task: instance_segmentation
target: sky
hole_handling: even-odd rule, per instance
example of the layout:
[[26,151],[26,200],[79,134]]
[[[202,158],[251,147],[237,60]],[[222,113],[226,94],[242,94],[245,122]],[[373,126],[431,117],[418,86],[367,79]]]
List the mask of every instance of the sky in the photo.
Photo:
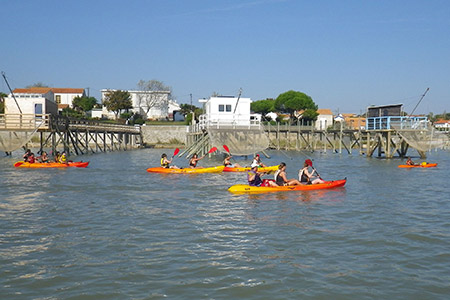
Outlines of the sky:
[[[100,89],[116,89],[136,90],[138,81],[156,79],[172,87],[174,97],[180,103],[191,103],[200,107],[198,99],[207,98],[214,93],[237,96],[242,88],[242,96],[257,100],[276,97],[290,89],[308,94],[320,108],[328,108],[337,113],[363,113],[368,106],[403,103],[405,112],[411,113],[428,87],[430,88],[414,113],[441,113],[450,111],[450,0],[378,0],[307,1],[299,0],[148,0],[87,0],[66,1],[34,0],[9,1],[0,0],[2,24],[0,28],[0,71],[4,72],[12,88],[20,88],[40,82],[52,87],[88,88],[90,95],[100,100]],[[1,77],[0,92],[9,93],[6,83]]]

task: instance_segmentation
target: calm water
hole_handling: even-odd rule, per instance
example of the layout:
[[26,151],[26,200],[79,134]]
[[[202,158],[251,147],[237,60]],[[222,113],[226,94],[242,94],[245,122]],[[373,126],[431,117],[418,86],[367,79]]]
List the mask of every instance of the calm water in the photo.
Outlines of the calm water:
[[[450,194],[449,179],[450,153],[433,151],[426,160],[439,163],[438,168],[405,170],[397,168],[401,160],[368,159],[357,155],[312,153],[315,165],[324,179],[348,178],[347,187],[328,191],[296,192],[255,195],[232,195],[225,190],[232,184],[245,182],[245,174],[160,175],[147,173],[145,168],[158,164],[162,150],[149,149],[84,156],[80,158],[92,162],[87,169],[16,169],[11,165],[22,155],[17,152],[15,158],[0,157],[0,298],[5,299],[338,299],[448,299],[450,295]],[[269,164],[288,163],[288,177],[294,177],[306,154],[291,152],[271,152],[272,158],[263,160]],[[206,158],[199,163],[204,166],[218,165],[219,160]],[[186,159],[176,158],[176,165],[187,165]]]

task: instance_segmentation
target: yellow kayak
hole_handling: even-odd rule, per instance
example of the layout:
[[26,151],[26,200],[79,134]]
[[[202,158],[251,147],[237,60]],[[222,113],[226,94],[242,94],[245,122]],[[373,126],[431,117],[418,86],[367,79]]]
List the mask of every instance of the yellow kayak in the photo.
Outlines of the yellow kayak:
[[[225,167],[223,171],[226,172],[243,172],[250,171],[251,169],[251,167],[242,167],[238,168],[234,167]],[[276,166],[260,167],[258,168],[258,172],[269,172],[278,170],[278,165],[274,165]]]
[[188,174],[209,173],[219,173],[223,171],[224,167],[225,166],[215,166],[217,167],[195,168],[184,168],[180,169],[172,168],[154,167],[150,168],[147,169],[147,172],[154,173],[160,173],[181,174]]

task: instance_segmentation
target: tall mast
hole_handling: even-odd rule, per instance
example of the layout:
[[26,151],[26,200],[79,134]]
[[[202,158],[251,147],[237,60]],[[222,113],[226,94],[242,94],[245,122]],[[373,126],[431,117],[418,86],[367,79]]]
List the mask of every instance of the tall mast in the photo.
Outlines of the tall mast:
[[2,75],[10,91],[13,98],[14,99],[17,106],[19,110],[20,114],[22,114],[22,111],[19,105],[11,88],[6,78],[5,74],[6,73],[2,71]]

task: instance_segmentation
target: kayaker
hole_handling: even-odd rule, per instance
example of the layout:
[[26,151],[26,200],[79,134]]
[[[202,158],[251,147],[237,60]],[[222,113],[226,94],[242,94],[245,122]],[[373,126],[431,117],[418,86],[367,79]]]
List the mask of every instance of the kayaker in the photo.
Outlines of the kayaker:
[[59,162],[62,164],[68,164],[67,159],[67,157],[65,152],[64,150],[59,158]]
[[415,165],[415,164],[411,159],[410,157],[407,157],[406,165]]
[[170,168],[174,169],[174,168],[178,169],[178,167],[176,166],[170,166],[170,162],[171,164],[172,162],[173,161],[168,159],[166,154],[164,152],[161,157],[161,163],[160,161],[161,167],[166,168]]
[[258,167],[265,167],[267,166],[263,164],[260,158],[260,155],[258,154],[256,154],[252,162],[251,167],[257,166]]
[[285,186],[300,185],[301,183],[296,179],[287,179],[286,174],[286,164],[283,162],[281,162],[278,169],[275,173],[274,175],[275,181],[278,186]]
[[47,154],[44,150],[41,154],[42,155],[38,158],[41,163],[48,163],[49,161],[49,159]]
[[31,152],[30,148],[29,150],[28,148],[23,156],[24,163],[25,162],[29,161],[28,160],[29,155],[30,157]]
[[[299,170],[299,181],[303,184],[316,184],[323,183],[326,182],[319,178],[319,176],[315,168],[313,167],[312,162],[310,159],[306,159],[304,163],[303,168]],[[310,166],[313,170],[312,172],[308,171]],[[316,177],[318,177],[316,179],[312,179]],[[314,173],[316,173],[315,177]]]
[[56,151],[54,157],[54,162],[59,163],[60,161],[60,152]]
[[34,153],[30,153],[30,154],[27,159],[27,162],[30,163],[35,163],[35,158]]
[[231,161],[232,156],[230,155],[226,156],[223,163],[225,167],[241,168],[241,167],[238,163],[234,163],[234,165]]
[[198,161],[204,158],[206,155],[203,156],[199,158],[198,157],[197,153],[194,153],[190,160],[189,161],[189,167],[192,168],[196,168],[197,166]]

